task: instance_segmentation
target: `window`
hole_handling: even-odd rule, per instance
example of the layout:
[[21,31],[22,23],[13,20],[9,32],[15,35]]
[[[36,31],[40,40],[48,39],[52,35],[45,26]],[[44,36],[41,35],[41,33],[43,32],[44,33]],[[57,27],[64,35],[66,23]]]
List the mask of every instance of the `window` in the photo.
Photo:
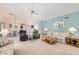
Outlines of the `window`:
[[12,28],[12,24],[9,24],[9,28]]
[[4,23],[0,23],[0,32],[3,27],[4,29]]

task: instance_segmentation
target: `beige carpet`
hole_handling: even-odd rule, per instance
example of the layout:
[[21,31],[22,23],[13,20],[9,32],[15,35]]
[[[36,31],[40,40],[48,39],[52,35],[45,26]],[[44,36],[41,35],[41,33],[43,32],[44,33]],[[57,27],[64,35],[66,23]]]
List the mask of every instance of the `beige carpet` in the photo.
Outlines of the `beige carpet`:
[[58,43],[53,45],[47,44],[49,43],[44,42],[40,39],[33,40],[29,40],[24,42],[20,42],[17,37],[16,39],[15,37],[15,39],[14,43],[15,41],[14,46],[14,54],[18,55],[16,54],[20,55],[24,54],[22,55],[68,55],[79,54],[79,48],[68,45],[60,43]]
[[13,55],[14,51],[13,44],[10,44],[3,47],[0,47],[0,55]]

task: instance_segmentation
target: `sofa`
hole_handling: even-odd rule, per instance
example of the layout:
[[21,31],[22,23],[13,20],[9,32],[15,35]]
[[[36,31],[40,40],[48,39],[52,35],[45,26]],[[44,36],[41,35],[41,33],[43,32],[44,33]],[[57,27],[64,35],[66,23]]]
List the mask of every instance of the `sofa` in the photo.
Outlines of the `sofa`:
[[53,35],[57,41],[58,42],[65,44],[66,44],[65,37],[67,36],[66,32],[61,32],[63,33],[57,32],[53,32]]
[[13,38],[9,37],[0,37],[0,55],[12,55],[13,53]]
[[[53,39],[56,40],[58,42],[65,44],[66,44],[65,39],[65,37],[68,35],[66,33],[54,32],[49,32],[47,33],[52,39],[53,41]],[[43,36],[44,36],[44,35],[43,34]],[[44,39],[43,38],[43,40],[44,40]]]

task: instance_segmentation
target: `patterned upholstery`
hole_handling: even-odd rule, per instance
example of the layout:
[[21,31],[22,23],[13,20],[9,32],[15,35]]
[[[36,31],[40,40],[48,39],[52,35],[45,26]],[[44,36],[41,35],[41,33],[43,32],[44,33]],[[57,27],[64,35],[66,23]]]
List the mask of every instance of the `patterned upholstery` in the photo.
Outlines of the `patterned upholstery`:
[[6,46],[7,45],[13,43],[13,40],[10,38],[3,37],[5,38],[0,37],[0,47]]

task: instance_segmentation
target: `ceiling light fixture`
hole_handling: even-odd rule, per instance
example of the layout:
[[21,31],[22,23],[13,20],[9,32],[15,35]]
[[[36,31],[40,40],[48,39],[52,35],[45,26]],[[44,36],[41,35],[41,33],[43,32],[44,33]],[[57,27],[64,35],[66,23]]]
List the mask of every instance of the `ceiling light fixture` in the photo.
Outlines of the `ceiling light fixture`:
[[34,5],[36,5],[32,3],[32,8],[30,14],[31,12],[31,16],[34,15],[38,15],[38,14],[34,9]]

